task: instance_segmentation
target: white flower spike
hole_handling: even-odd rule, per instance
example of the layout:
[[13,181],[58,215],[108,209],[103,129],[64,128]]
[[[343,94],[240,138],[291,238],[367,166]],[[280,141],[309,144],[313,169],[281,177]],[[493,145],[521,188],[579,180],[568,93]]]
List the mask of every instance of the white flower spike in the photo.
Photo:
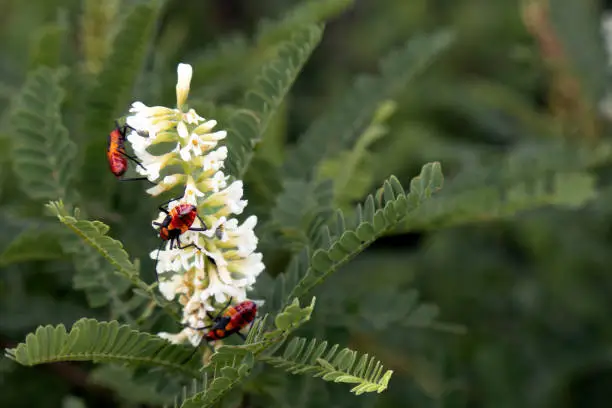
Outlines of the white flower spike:
[[[153,250],[150,255],[152,259],[158,259],[156,272],[160,278],[159,290],[166,299],[179,301],[183,308],[182,324],[186,327],[177,334],[158,333],[162,337],[174,343],[190,342],[194,346],[199,344],[206,332],[194,329],[212,324],[206,312],[218,311],[231,298],[233,303],[244,301],[256,278],[264,269],[261,254],[256,251],[258,241],[254,231],[257,221],[256,216],[250,216],[241,225],[233,215],[243,213],[248,201],[243,199],[243,183],[239,180],[231,180],[223,171],[225,161],[228,155],[227,146],[218,146],[218,142],[226,137],[226,131],[213,131],[217,121],[203,119],[192,109],[184,113],[183,108],[186,104],[193,72],[190,65],[180,63],[177,68],[178,77],[176,87],[177,106],[173,109],[159,106],[149,107],[140,102],[133,102],[127,122],[133,129],[127,138],[145,169],[141,169],[141,173],[157,184],[146,191],[150,194],[156,196],[179,185],[184,185],[184,196],[168,205],[169,210],[179,203],[193,204],[205,225],[201,225],[197,217],[192,226],[202,231],[184,231],[180,236],[181,244],[187,248]],[[159,154],[149,152],[150,147],[161,143],[170,144],[171,148]],[[157,222],[161,221],[167,214],[160,213]],[[174,173],[168,174],[170,168],[177,169]]]

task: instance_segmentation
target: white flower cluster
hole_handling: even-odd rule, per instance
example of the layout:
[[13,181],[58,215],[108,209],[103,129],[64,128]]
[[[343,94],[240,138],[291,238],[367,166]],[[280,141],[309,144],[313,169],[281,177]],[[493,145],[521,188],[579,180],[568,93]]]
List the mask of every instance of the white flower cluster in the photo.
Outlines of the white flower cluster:
[[[133,129],[127,137],[143,167],[138,166],[135,170],[157,184],[146,191],[150,194],[156,196],[178,185],[185,185],[183,197],[168,204],[169,211],[179,204],[191,204],[197,207],[198,217],[191,227],[205,231],[187,231],[180,235],[181,246],[194,245],[181,249],[169,249],[169,240],[166,249],[151,252],[151,259],[158,259],[157,270],[160,281],[159,290],[168,301],[177,298],[183,308],[183,323],[186,327],[178,334],[158,333],[176,344],[188,340],[195,346],[199,344],[204,334],[203,330],[193,330],[210,324],[207,313],[218,309],[232,297],[235,304],[246,299],[246,294],[264,268],[261,254],[255,252],[258,240],[253,230],[257,221],[255,216],[249,217],[240,225],[232,215],[242,213],[248,202],[242,199],[243,186],[240,180],[228,184],[229,177],[222,172],[227,154],[227,147],[216,145],[227,136],[225,131],[212,131],[217,121],[203,119],[192,109],[184,111],[193,69],[187,64],[178,64],[178,79],[176,87],[177,109],[157,106],[149,107],[140,102],[133,103],[126,123]],[[148,150],[153,146],[159,151],[165,145],[170,146],[161,153],[153,154]],[[156,221],[160,223],[167,216],[162,211]],[[171,173],[161,178],[161,172]],[[200,225],[200,218],[205,225]]]

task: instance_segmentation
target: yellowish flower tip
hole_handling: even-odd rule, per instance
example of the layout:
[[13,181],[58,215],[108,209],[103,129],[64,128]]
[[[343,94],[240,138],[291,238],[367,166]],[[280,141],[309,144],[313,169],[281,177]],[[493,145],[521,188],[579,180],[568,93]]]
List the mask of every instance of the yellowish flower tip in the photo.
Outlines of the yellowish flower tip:
[[184,105],[185,105],[190,88],[190,84],[192,76],[193,71],[191,65],[182,63],[180,63],[177,68],[177,72],[178,80],[177,78],[176,91],[177,107],[180,111]]

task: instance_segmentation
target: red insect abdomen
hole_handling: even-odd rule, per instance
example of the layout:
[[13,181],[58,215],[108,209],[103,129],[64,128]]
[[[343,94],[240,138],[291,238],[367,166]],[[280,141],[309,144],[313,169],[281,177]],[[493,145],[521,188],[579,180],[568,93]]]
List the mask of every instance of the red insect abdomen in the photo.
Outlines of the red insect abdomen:
[[257,305],[252,301],[248,300],[242,302],[234,307],[232,312],[228,311],[225,315],[230,315],[231,312],[231,318],[226,327],[226,331],[237,331],[241,329],[251,323],[255,318],[257,310]]
[[212,330],[206,333],[204,337],[206,341],[212,341],[219,340],[225,337],[227,333],[223,330],[222,329],[218,329],[216,330]]
[[110,168],[112,173],[117,177],[121,177],[127,170],[128,163],[126,158],[122,156],[118,153],[112,151],[107,154],[108,160],[108,164]]
[[116,177],[120,177],[127,171],[128,165],[128,161],[126,157],[122,155],[124,151],[122,136],[120,132],[116,129],[110,133],[109,137],[109,141],[107,149],[107,157],[109,165],[111,171]]

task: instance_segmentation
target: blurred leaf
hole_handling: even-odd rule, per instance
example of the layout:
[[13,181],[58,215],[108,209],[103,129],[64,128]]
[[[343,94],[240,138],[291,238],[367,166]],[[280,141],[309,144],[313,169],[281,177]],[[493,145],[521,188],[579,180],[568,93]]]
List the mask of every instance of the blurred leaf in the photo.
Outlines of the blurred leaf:
[[604,97],[607,87],[607,57],[600,28],[601,22],[601,17],[598,12],[599,2],[592,0],[577,1],[567,0],[549,0],[550,17],[551,21],[575,72],[580,79],[585,88],[586,93],[590,96],[592,104],[596,106]]
[[260,23],[258,33],[257,42],[260,47],[263,44],[270,45],[275,44],[290,36],[295,27],[320,23],[330,19],[343,12],[354,3],[354,0],[308,0],[299,3],[292,9],[278,22],[273,22],[264,20]]
[[323,28],[316,26],[298,27],[292,38],[279,47],[278,54],[263,68],[261,73],[256,79],[254,84],[245,95],[244,104],[245,111],[236,113],[230,120],[230,127],[227,140],[228,150],[228,158],[226,163],[229,173],[241,179],[247,170],[253,155],[253,151],[260,142],[265,133],[270,122],[276,113],[300,71],[321,39]]
[[96,84],[89,90],[87,104],[88,108],[85,120],[85,128],[88,132],[106,134],[113,121],[126,107],[130,99],[130,94],[143,67],[149,44],[153,36],[156,21],[164,0],[149,0],[145,2],[139,2],[125,11],[120,30],[115,37],[111,53],[104,62],[102,70],[97,77]]
[[441,32],[434,35],[416,37],[408,42],[403,48],[391,53],[382,60],[379,76],[360,77],[356,80],[352,89],[337,103],[310,126],[306,133],[299,138],[297,145],[286,159],[284,169],[287,177],[304,179],[309,177],[321,160],[347,148],[352,147],[356,139],[363,131],[382,102],[395,96],[418,74],[428,67],[437,55],[452,43],[454,37],[448,32]]
[[76,153],[75,145],[69,138],[67,129],[63,125],[61,115],[61,106],[64,94],[60,83],[64,75],[62,70],[55,71],[45,67],[41,67],[30,73],[23,88],[17,98],[14,111],[11,116],[11,121],[14,134],[12,146],[13,150],[13,165],[16,175],[22,182],[20,188],[33,199],[44,199],[67,198],[67,188],[73,176],[74,171],[72,161]]
[[101,365],[92,371],[88,379],[90,383],[103,386],[112,390],[123,400],[134,403],[154,405],[171,402],[172,398],[166,395],[163,395],[157,392],[152,385],[139,383],[133,378],[132,374],[128,368],[114,365]]
[[344,209],[355,200],[362,199],[368,192],[373,181],[373,159],[369,150],[370,146],[385,135],[387,131],[384,123],[395,109],[395,104],[388,100],[378,108],[371,123],[360,136],[351,150],[343,151],[336,155],[322,161],[318,166],[318,173],[315,179],[330,179],[334,180],[335,202],[339,208]]
[[440,163],[430,163],[423,166],[420,175],[412,179],[410,185],[410,192],[406,194],[398,180],[394,177],[390,178],[379,191],[376,199],[371,195],[365,200],[363,206],[359,205],[352,220],[345,220],[343,212],[338,211],[335,225],[331,230],[325,225],[320,230],[320,237],[321,246],[310,255],[301,256],[310,260],[291,269],[288,273],[280,279],[276,286],[275,292],[281,294],[289,290],[288,298],[303,296],[324,280],[331,274],[370,245],[379,237],[393,228],[412,211],[417,208],[435,192],[442,187],[443,179]]
[[55,23],[46,24],[42,26],[37,30],[35,40],[32,45],[30,52],[29,70],[33,70],[44,65],[51,68],[59,68],[61,61],[65,38],[68,32],[68,26],[64,17],[61,20]]
[[83,64],[88,73],[97,74],[102,68],[102,66],[111,49],[112,41],[117,33],[116,30],[117,26],[119,6],[121,5],[119,0],[107,0],[103,2],[92,0],[86,0],[82,2],[83,4],[83,10],[80,23],[82,44],[84,60]]
[[0,255],[0,265],[5,265],[13,263],[33,261],[51,260],[65,257],[60,242],[61,237],[59,229],[49,227],[44,229],[36,228],[31,228],[24,231],[16,237]]

